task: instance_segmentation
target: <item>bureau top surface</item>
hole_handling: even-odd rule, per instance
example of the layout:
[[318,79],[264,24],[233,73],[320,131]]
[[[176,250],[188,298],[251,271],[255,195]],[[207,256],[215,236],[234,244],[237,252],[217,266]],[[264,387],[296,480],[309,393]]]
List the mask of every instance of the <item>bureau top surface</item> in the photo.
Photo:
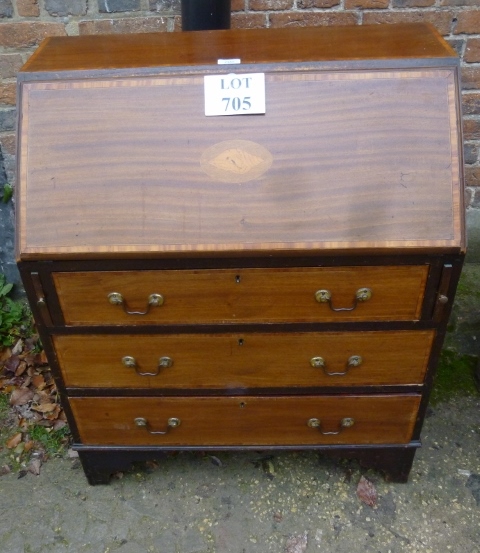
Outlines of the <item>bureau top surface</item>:
[[218,59],[240,59],[241,64],[274,64],[294,62],[326,62],[336,60],[420,59],[453,58],[457,55],[432,26],[425,24],[399,24],[391,25],[352,26],[233,30],[172,33],[163,33],[66,37],[53,37],[46,39],[20,72],[20,79],[23,73],[125,69],[159,67],[216,65]]
[[[50,39],[27,64],[19,93],[17,259],[58,259],[229,254],[372,252],[405,251],[462,251],[465,245],[462,188],[462,162],[457,71],[451,50],[429,25],[399,25],[351,28],[295,29],[194,33]],[[213,64],[219,58],[235,56],[250,64],[258,60],[270,63],[259,67],[265,82],[265,113],[231,116],[205,116],[204,75],[223,72],[219,77],[242,73],[241,66],[183,71],[139,73],[135,67],[163,64]],[[386,66],[353,65],[341,68],[300,62],[331,59],[371,59],[388,55],[393,59]],[[130,66],[132,73],[117,73],[111,69]],[[438,64],[424,62],[427,56],[437,57]],[[298,65],[282,65],[282,61],[299,60]],[[111,73],[92,71],[106,67]],[[404,61],[396,67],[396,56]]]

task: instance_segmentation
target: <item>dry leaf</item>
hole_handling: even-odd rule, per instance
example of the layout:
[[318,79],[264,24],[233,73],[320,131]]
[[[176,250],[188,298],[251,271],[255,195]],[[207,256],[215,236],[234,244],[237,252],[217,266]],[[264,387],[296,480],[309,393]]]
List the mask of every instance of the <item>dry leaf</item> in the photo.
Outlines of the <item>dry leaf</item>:
[[18,366],[15,372],[15,376],[21,376],[27,369],[27,364],[25,361],[21,361]]
[[28,466],[28,471],[37,476],[40,474],[40,470],[42,463],[42,461],[40,457],[33,457]]
[[33,391],[27,388],[18,388],[20,389],[15,389],[12,393],[10,397],[10,405],[15,406],[24,405],[31,401],[34,395]]
[[21,456],[25,449],[25,444],[24,442],[20,442],[13,450],[14,455],[17,456]]
[[36,390],[35,392],[34,399],[35,403],[42,404],[51,403],[51,399],[50,394],[46,391],[40,390]]
[[291,536],[288,538],[285,547],[285,553],[304,553],[307,547],[308,539],[308,533],[304,531],[304,534]]
[[1,350],[0,351],[0,362],[2,362],[9,359],[11,357],[12,353],[10,348],[5,348]]
[[18,424],[19,429],[23,432],[27,432],[29,428],[29,420],[22,417],[19,421]]
[[51,421],[55,421],[58,417],[60,413],[61,408],[60,407],[58,404],[53,404],[55,405],[54,409],[50,412],[46,413],[44,413],[44,418],[49,420]]
[[40,353],[36,354],[35,359],[35,363],[38,365],[44,365],[48,364],[48,363],[45,352],[42,350]]
[[45,388],[46,384],[44,377],[40,374],[36,375],[33,375],[31,381],[32,385],[39,390],[43,390]]
[[376,505],[378,496],[377,491],[373,483],[369,480],[362,476],[358,484],[357,489],[357,495],[360,500],[368,506],[373,507]]
[[59,419],[58,419],[54,422],[53,427],[54,432],[63,428],[67,425],[66,421]]
[[275,470],[273,462],[269,460],[264,460],[266,461],[262,461],[262,467],[268,478],[273,479],[275,474]]
[[15,356],[20,354],[23,350],[23,345],[24,347],[23,340],[21,339],[19,339],[16,343],[12,349],[12,356]]
[[[10,396],[10,403],[13,412],[20,418],[15,434],[3,445],[19,457],[26,454],[30,455],[37,444],[29,437],[28,432],[32,426],[42,426],[48,430],[57,430],[67,426],[66,417],[61,406],[55,383],[44,352],[34,353],[38,343],[38,336],[24,340],[19,339],[13,348],[0,349],[0,369],[3,373],[0,377],[0,387],[3,393]],[[25,476],[29,471],[38,475],[42,459],[34,462],[28,469],[19,473],[19,478]],[[32,458],[36,456],[34,452]]]
[[39,335],[34,335],[25,339],[25,351],[30,351],[34,350],[37,344],[39,339]]
[[54,411],[57,406],[57,404],[53,403],[42,403],[44,404],[36,405],[32,406],[32,410],[43,413],[48,413]]
[[4,364],[4,366],[5,370],[12,373],[15,373],[20,363],[20,357],[17,355],[12,355],[9,359],[8,358]]
[[22,434],[23,433],[19,432],[13,436],[6,442],[6,446],[8,449],[12,449],[18,446],[22,439]]

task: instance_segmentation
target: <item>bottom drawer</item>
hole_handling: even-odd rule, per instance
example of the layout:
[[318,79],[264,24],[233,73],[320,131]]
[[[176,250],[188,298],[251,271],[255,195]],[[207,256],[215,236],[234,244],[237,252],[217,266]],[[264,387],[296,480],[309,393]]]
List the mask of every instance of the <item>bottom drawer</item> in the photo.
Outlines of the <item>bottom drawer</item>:
[[82,443],[90,445],[227,446],[258,445],[379,444],[405,444],[410,441],[420,401],[420,395],[406,395],[363,396],[222,397],[170,397],[164,398],[134,397],[83,397],[71,398],[70,402]]

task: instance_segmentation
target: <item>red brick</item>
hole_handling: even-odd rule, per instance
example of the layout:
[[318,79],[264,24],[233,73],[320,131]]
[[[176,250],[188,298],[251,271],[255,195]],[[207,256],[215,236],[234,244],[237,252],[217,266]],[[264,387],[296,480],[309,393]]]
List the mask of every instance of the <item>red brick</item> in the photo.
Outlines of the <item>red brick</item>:
[[245,0],[231,0],[231,8],[232,12],[239,11],[244,11],[245,9]]
[[466,43],[465,39],[457,37],[455,38],[451,38],[445,37],[446,42],[454,49],[459,57],[461,57],[463,52],[465,41]]
[[0,108],[0,132],[9,132],[14,131],[16,123],[16,110],[9,105],[8,106]]
[[438,4],[442,7],[447,6],[478,6],[478,0],[440,0],[440,4]]
[[0,0],[0,18],[12,18],[14,15],[12,0]]
[[480,93],[470,92],[471,93],[466,93],[462,95],[463,115],[480,115]]
[[155,32],[163,32],[167,31],[168,18],[164,17],[140,17],[136,18],[104,19],[83,21],[79,22],[79,35],[114,34],[142,33]]
[[0,57],[0,78],[5,79],[14,77],[23,64],[23,60],[20,54],[2,54]]
[[233,13],[231,16],[231,28],[240,29],[265,28],[267,23],[266,15],[261,13],[248,14],[238,13]]
[[100,13],[114,13],[129,12],[138,11],[141,9],[140,4],[140,0],[97,0],[98,9]]
[[345,0],[345,9],[353,9],[357,8],[364,9],[383,9],[389,7],[389,0]]
[[18,15],[24,17],[37,17],[40,15],[40,11],[38,3],[38,0],[17,0],[17,7]]
[[363,19],[363,24],[404,23],[428,22],[434,25],[442,35],[446,35],[450,33],[453,15],[450,11],[420,11],[395,11],[369,12],[364,14]]
[[480,186],[480,167],[472,167],[467,166],[465,169],[465,184],[466,186],[475,187]]
[[464,203],[465,207],[469,207],[471,203],[473,195],[472,190],[471,190],[468,188],[466,188],[464,192]]
[[463,124],[463,128],[464,140],[469,141],[480,140],[480,119],[464,119]]
[[249,0],[249,10],[256,11],[284,10],[290,10],[293,6],[293,0]]
[[464,33],[467,34],[476,34],[480,33],[480,10],[473,10],[467,9],[458,13],[458,20],[454,32],[456,34]]
[[[267,23],[267,18],[266,14],[262,13],[246,13],[238,12],[236,13],[232,13],[231,18],[231,28],[236,29],[266,28]],[[180,32],[182,29],[180,16],[174,16],[174,26],[173,30],[176,32]]]
[[181,10],[181,4],[180,0],[149,0],[149,10],[154,12],[161,13],[167,15],[176,14],[180,14]]
[[177,15],[173,17],[173,30],[174,32],[178,32],[182,31],[182,20],[181,16]]
[[480,89],[480,66],[476,66],[470,67],[462,67],[461,71],[461,75],[462,85],[463,90],[476,89]]
[[60,23],[48,22],[11,22],[0,24],[0,46],[15,48],[19,48],[35,46],[48,36],[61,36],[66,34],[64,25]]
[[288,27],[292,26],[296,27],[313,26],[346,25],[357,24],[357,14],[353,13],[339,12],[335,12],[315,12],[311,13],[297,12],[270,14],[270,19],[271,27]]
[[12,82],[4,82],[0,83],[0,104],[12,105],[16,105],[16,81]]
[[435,0],[393,0],[392,7],[397,8],[403,8],[424,7],[429,7],[435,5]]
[[0,135],[0,143],[1,149],[3,154],[14,156],[16,153],[16,133],[6,133]]
[[480,62],[480,38],[469,38],[465,49],[464,58],[463,58],[465,62]]
[[[80,16],[86,15],[87,11],[87,0],[44,0],[44,6],[49,15],[55,17]],[[111,11],[118,11],[118,3],[123,0],[113,0],[112,2]],[[99,11],[103,11],[102,8],[101,0],[97,0],[96,4]]]
[[479,159],[478,152],[479,154],[479,145],[478,141],[476,142],[469,142],[464,143],[464,160],[466,164],[476,164]]
[[297,7],[300,9],[323,8],[329,8],[340,4],[340,0],[297,0]]

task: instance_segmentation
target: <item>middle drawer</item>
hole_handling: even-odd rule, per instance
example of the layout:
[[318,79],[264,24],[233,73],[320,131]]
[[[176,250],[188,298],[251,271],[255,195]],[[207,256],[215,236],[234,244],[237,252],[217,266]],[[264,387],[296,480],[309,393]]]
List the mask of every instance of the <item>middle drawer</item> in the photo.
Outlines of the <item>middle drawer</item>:
[[434,334],[432,330],[418,331],[397,331],[273,333],[141,335],[60,335],[53,338],[56,351],[67,387],[94,387],[192,389],[222,389],[276,387],[298,387],[419,384],[423,382]]

